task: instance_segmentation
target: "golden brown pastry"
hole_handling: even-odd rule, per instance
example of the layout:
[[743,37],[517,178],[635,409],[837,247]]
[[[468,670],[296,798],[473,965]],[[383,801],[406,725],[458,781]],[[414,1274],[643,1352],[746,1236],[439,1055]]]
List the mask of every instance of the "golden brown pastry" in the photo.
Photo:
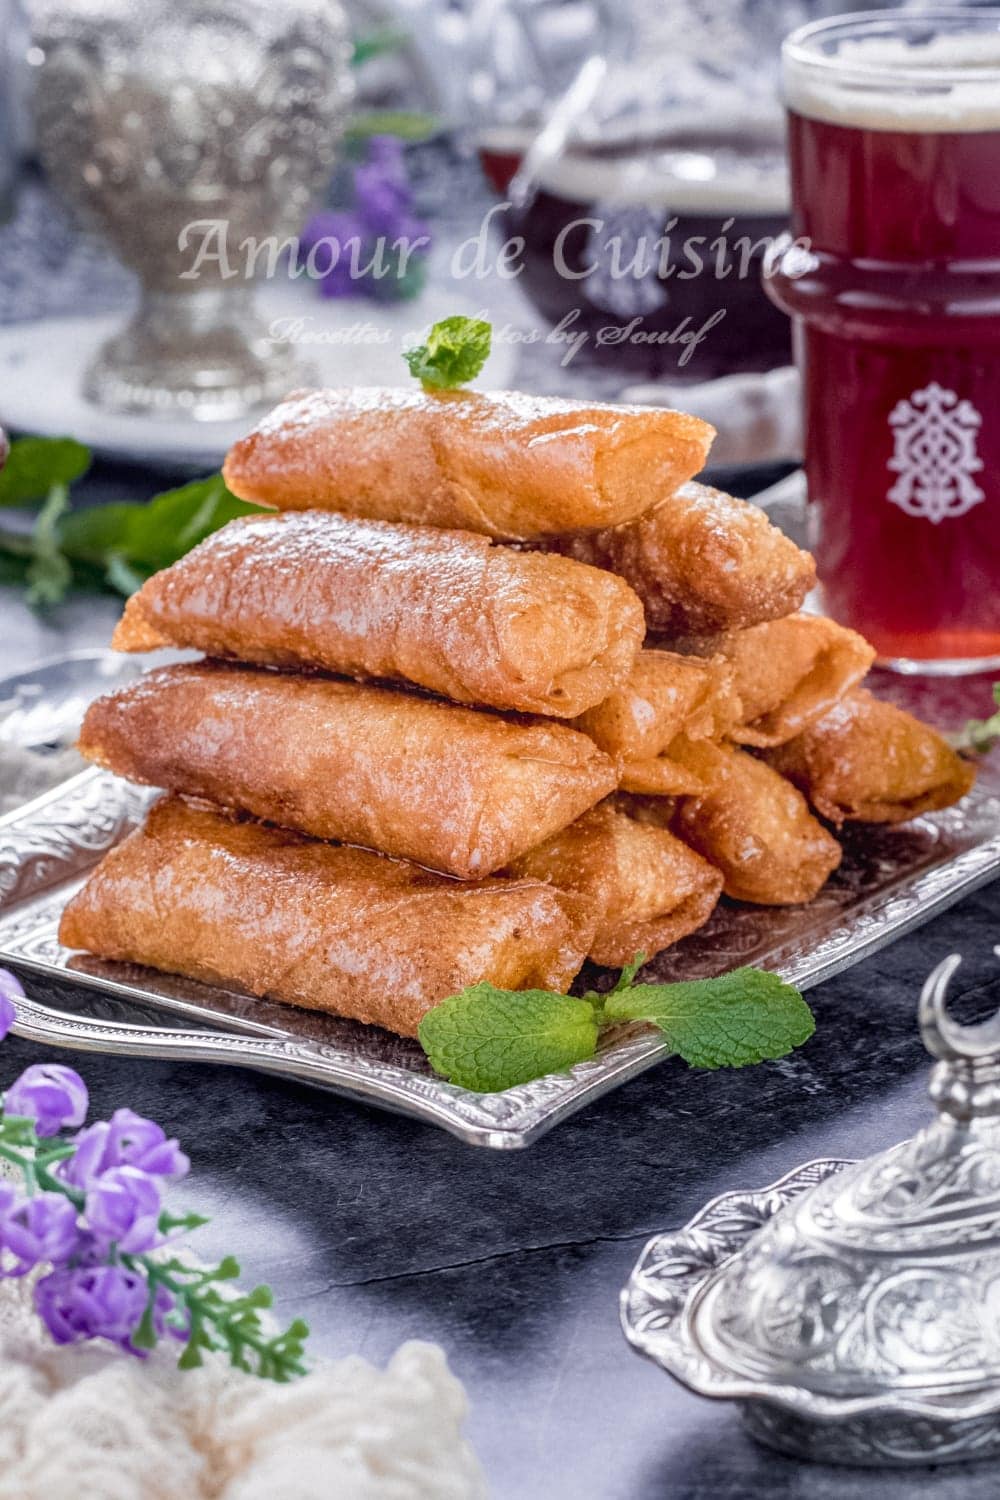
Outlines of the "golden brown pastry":
[[617,524],[635,518],[702,468],[714,430],[698,418],[668,410],[580,403],[519,393],[441,392],[358,387],[293,393],[231,449],[222,472],[232,492],[247,500],[284,510],[332,510],[359,517],[466,529],[501,538],[522,539]]
[[664,828],[644,825],[608,801],[588,812],[582,818],[516,861],[507,873],[549,881],[556,887],[585,896],[587,908],[598,922],[588,955],[599,964],[622,967],[642,952],[648,959],[703,925],[715,907],[722,887],[722,875]]
[[575,725],[593,738],[597,745],[619,761],[622,767],[620,786],[625,791],[659,796],[698,793],[702,785],[696,773],[676,761],[670,749],[680,735],[689,740],[722,738],[740,722],[742,709],[735,691],[733,669],[721,656],[707,661],[659,650],[644,650],[639,654],[625,683],[604,701],[574,721]]
[[895,823],[952,805],[969,791],[975,779],[975,768],[955,753],[938,732],[899,708],[878,699],[865,689],[855,689],[797,738],[768,753],[767,760],[801,789],[821,814],[839,826],[845,820],[872,823]]
[[169,568],[154,575],[129,601],[112,643],[118,650],[145,651],[169,644],[267,665],[307,665],[354,676],[408,681],[459,701],[570,718],[604,698],[627,674],[645,632],[641,605],[624,581],[569,560],[492,545],[488,539],[468,533],[351,520],[331,514],[300,513],[231,522]]
[[638,519],[595,534],[557,538],[553,546],[566,555],[613,571],[627,580],[643,602],[649,631],[666,635],[711,635],[782,617],[799,608],[815,580],[815,560],[786,537],[756,506],[699,483],[686,483],[663,501],[652,496],[653,507]]
[[589,947],[593,925],[577,898],[533,880],[460,883],[369,852],[323,843],[166,798],[154,806],[145,825],[108,853],[62,914],[60,942],[109,959],[129,961],[416,1036],[419,1020],[434,1004],[470,984],[486,980],[502,988],[568,989]]
[[158,669],[92,703],[84,719],[78,747],[87,758],[130,779],[220,804],[318,837],[358,844],[462,877],[485,876],[572,821],[616,786],[616,766],[584,735],[561,724],[524,723],[398,691],[326,678],[199,662]]
[[736,689],[743,706],[742,723],[729,732],[734,741],[758,748],[768,748],[785,743],[806,729],[864,677],[874,661],[875,651],[860,635],[824,617],[800,614],[733,633],[719,640],[716,648],[733,665]]
[[842,859],[841,846],[811,814],[804,798],[790,783],[762,761],[736,747],[703,741],[674,749],[709,789],[699,796],[681,799],[671,825],[676,833],[723,873],[725,894],[736,899],[766,905],[800,904],[813,898]]

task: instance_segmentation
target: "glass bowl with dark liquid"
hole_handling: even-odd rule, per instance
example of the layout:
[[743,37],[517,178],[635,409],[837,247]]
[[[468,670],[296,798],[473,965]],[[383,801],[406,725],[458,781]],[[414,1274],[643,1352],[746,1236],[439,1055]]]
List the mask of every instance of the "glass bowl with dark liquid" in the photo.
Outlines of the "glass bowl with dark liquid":
[[521,288],[553,332],[577,343],[579,358],[615,365],[624,375],[702,379],[737,371],[762,371],[790,362],[790,321],[767,297],[761,286],[765,255],[788,224],[788,189],[781,124],[760,119],[718,124],[664,118],[657,129],[655,121],[609,127],[592,139],[574,139],[559,152],[533,165],[530,182],[515,176],[502,226],[505,236],[523,238]]

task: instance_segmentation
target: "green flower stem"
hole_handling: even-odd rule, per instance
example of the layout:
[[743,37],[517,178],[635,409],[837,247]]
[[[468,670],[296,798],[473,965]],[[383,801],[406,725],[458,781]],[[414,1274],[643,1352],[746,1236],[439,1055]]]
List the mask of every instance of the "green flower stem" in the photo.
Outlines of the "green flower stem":
[[35,1164],[35,1173],[38,1183],[44,1190],[61,1193],[73,1202],[75,1207],[82,1209],[85,1203],[85,1193],[55,1176],[49,1169],[49,1162],[61,1160],[73,1154],[73,1148],[61,1149],[57,1154],[39,1159]]
[[39,1189],[60,1193],[71,1199],[78,1208],[83,1208],[84,1194],[55,1176],[50,1170],[52,1166],[74,1154],[74,1147],[66,1142],[46,1146],[37,1135],[32,1121],[21,1117],[7,1117],[0,1107],[0,1157],[19,1169],[23,1176],[26,1191],[30,1197]]
[[[295,1320],[286,1332],[269,1339],[260,1324],[259,1311],[272,1306],[271,1289],[262,1286],[241,1297],[223,1298],[215,1288],[217,1282],[234,1280],[239,1274],[239,1264],[231,1258],[204,1271],[175,1262],[161,1262],[145,1254],[122,1256],[122,1263],[145,1274],[149,1287],[149,1304],[134,1341],[139,1348],[152,1348],[156,1341],[153,1314],[157,1289],[161,1286],[173,1296],[176,1308],[188,1314],[188,1340],[179,1364],[184,1369],[199,1367],[203,1348],[227,1353],[235,1367],[282,1382],[307,1373],[300,1353],[309,1328],[300,1320]],[[256,1358],[252,1365],[248,1352]]]

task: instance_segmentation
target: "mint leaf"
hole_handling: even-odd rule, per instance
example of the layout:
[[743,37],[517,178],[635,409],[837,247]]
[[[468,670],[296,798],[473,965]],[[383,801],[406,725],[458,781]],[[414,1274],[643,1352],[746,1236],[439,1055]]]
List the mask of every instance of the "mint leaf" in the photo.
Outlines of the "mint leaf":
[[640,985],[605,997],[604,1017],[607,1021],[640,1020],[655,1024],[664,1034],[672,1050],[692,1066],[704,1068],[737,1067],[783,1056],[812,1036],[814,1025],[812,1014],[799,992],[774,973],[743,967],[719,978],[662,985]]
[[356,146],[374,136],[392,135],[409,142],[421,142],[427,140],[440,126],[441,118],[424,112],[388,109],[354,112],[345,127],[345,139],[349,146]]
[[438,1004],[426,1014],[419,1026],[419,1040],[435,1071],[454,1083],[479,1092],[496,1092],[550,1073],[563,1071],[578,1062],[595,1056],[598,1030],[594,1008],[590,1001],[539,990],[505,991],[484,982],[470,987]]
[[122,552],[126,559],[155,571],[172,563],[230,520],[242,516],[264,513],[263,508],[241,501],[229,491],[220,473],[156,495],[148,502],[137,507],[129,526],[128,547]]
[[365,36],[358,38],[354,41],[351,62],[352,66],[358,67],[375,58],[399,50],[408,41],[408,33],[401,29],[382,27]]
[[44,500],[55,486],[69,486],[87,470],[91,461],[91,453],[87,447],[69,438],[25,437],[12,441],[6,462],[0,470],[0,507],[28,506]]
[[65,484],[56,484],[52,488],[37,518],[31,537],[31,558],[26,573],[28,603],[36,607],[49,607],[61,602],[73,581],[72,567],[61,549],[58,532],[58,523],[68,507],[68,494]]
[[23,587],[26,583],[26,575],[29,564],[28,559],[18,551],[14,551],[7,546],[7,538],[0,534],[0,585],[7,584]]
[[59,528],[62,550],[75,563],[89,564],[100,569],[107,584],[126,596],[136,590],[148,575],[174,562],[211,533],[235,517],[261,513],[261,508],[237,499],[227,488],[220,474],[154,496],[148,503],[120,502],[75,511],[64,517]]
[[993,684],[993,698],[998,707],[996,712],[988,718],[981,720],[971,720],[966,723],[964,729],[955,734],[948,736],[950,745],[957,750],[968,750],[985,754],[1000,740],[1000,682]]
[[491,345],[491,326],[488,322],[461,316],[453,316],[438,322],[431,328],[425,343],[403,353],[411,374],[420,379],[425,388],[443,390],[456,388],[474,379],[480,372],[489,356]]
[[261,513],[263,508],[238,500],[228,489],[219,473],[157,495],[147,502],[117,502],[69,511],[65,485],[53,485],[30,534],[0,529],[0,582],[26,582],[29,602],[37,606],[59,604],[72,583],[93,588],[109,587],[126,596],[135,592],[148,576],[173,562],[231,519]]

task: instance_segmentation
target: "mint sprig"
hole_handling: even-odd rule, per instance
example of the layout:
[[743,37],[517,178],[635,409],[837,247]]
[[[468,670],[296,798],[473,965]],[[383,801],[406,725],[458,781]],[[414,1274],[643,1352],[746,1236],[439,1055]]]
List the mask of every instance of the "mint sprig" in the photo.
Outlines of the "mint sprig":
[[12,442],[6,465],[0,472],[0,506],[36,508],[37,512],[32,528],[0,527],[0,581],[23,584],[30,604],[43,609],[60,603],[72,585],[115,591],[126,596],[136,591],[150,574],[171,564],[216,529],[235,517],[258,513],[260,508],[236,499],[218,473],[160,494],[145,502],[117,502],[71,510],[67,487],[89,467],[90,451],[71,439],[22,438]]
[[955,750],[966,750],[986,754],[1000,739],[1000,681],[992,686],[993,699],[997,706],[997,711],[987,718],[979,720],[969,720],[961,731],[949,736],[949,741]]
[[68,491],[64,484],[60,483],[52,486],[36,520],[31,536],[31,553],[26,570],[29,603],[42,607],[57,603],[64,597],[72,581],[72,566],[60,547],[58,527],[69,506]]
[[425,389],[440,390],[455,389],[473,380],[481,371],[490,353],[492,332],[489,322],[464,316],[453,316],[435,323],[431,328],[425,343],[404,352],[403,356],[413,376],[421,381]]
[[496,1092],[569,1067],[595,1056],[601,1029],[609,1025],[638,1021],[654,1025],[664,1034],[671,1051],[698,1068],[738,1067],[784,1056],[809,1039],[815,1029],[813,1015],[799,992],[774,973],[745,967],[718,978],[658,985],[632,983],[644,959],[640,954],[622,973],[613,989],[603,996],[592,992],[579,999],[544,991],[505,991],[488,984],[476,984],[445,1000],[428,1012],[419,1026],[419,1040],[435,1071],[451,1082],[477,1092]]

